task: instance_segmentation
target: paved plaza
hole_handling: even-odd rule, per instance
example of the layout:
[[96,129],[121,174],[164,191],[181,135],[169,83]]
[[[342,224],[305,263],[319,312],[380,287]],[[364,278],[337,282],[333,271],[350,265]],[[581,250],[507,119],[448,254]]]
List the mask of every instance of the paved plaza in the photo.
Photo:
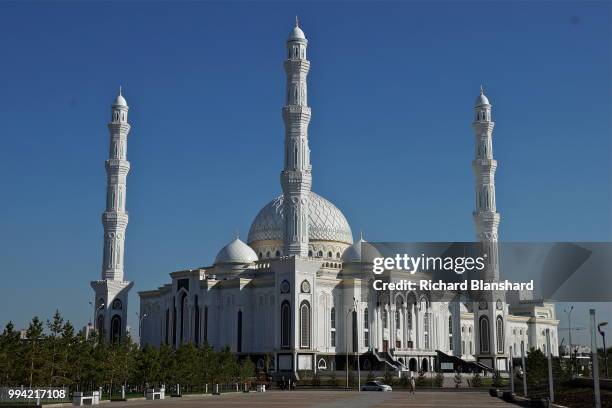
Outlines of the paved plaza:
[[411,407],[418,408],[443,408],[468,407],[472,408],[504,406],[509,407],[507,403],[498,398],[494,398],[483,392],[417,392],[414,396],[405,391],[383,393],[379,392],[331,391],[275,391],[264,393],[234,393],[217,396],[170,398],[160,401],[146,401],[142,400],[123,403],[113,402],[111,407],[140,407],[144,406],[161,408],[166,407],[186,408],[195,407],[220,408],[238,407],[251,408],[293,408],[314,407],[337,408],[364,408],[368,407],[387,408]]

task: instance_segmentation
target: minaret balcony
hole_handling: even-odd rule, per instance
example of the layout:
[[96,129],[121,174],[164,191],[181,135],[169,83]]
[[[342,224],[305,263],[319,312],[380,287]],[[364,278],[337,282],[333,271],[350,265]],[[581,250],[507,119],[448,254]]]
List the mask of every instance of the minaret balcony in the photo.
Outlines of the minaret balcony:
[[494,128],[495,123],[491,121],[490,122],[476,121],[478,122],[473,122],[472,126],[477,135],[477,136],[483,134],[491,134]]
[[495,171],[497,167],[497,161],[494,159],[489,159],[480,158],[473,160],[472,165],[474,169],[474,170],[478,170],[484,173],[492,172],[496,172]]
[[311,116],[311,111],[310,107],[301,105],[290,105],[283,107],[283,118],[286,124],[290,124],[301,123],[302,125],[306,125],[309,123]]
[[112,122],[108,124],[108,128],[111,132],[112,133],[117,133],[119,132],[124,133],[127,135],[129,132],[131,127],[128,123]]
[[118,159],[109,159],[105,161],[105,166],[108,172],[123,174],[127,174],[130,169],[130,162],[126,160]]
[[284,63],[285,70],[287,75],[306,75],[309,71],[310,65],[310,61],[306,60],[296,59],[292,59],[290,60],[286,60]]
[[125,228],[127,225],[129,220],[129,216],[127,212],[109,211],[105,211],[102,215],[102,221],[105,227],[109,228],[114,227]]

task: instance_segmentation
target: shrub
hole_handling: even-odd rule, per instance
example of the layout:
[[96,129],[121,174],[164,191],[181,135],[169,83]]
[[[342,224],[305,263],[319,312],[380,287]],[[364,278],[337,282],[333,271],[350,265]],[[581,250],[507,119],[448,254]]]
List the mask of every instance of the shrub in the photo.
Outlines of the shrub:
[[355,375],[353,371],[351,369],[348,374],[348,382],[351,387],[356,385],[357,384]]
[[389,385],[393,385],[394,381],[394,378],[391,371],[386,370],[388,371],[385,371],[384,379],[384,383]]
[[441,372],[438,372],[435,377],[433,385],[436,387],[441,388],[443,385],[444,376],[443,375]]
[[333,388],[337,388],[338,386],[338,382],[337,378],[336,373],[335,371],[332,371],[330,378],[330,384]]
[[492,386],[496,388],[499,388],[503,386],[504,382],[502,378],[501,373],[497,370],[496,369],[493,373],[492,378]]
[[480,374],[478,373],[476,373],[473,377],[471,383],[473,388],[474,387],[481,387],[482,385],[482,378]]
[[425,386],[427,382],[426,383],[425,372],[423,371],[419,371],[418,376],[418,377],[416,380],[416,386],[419,387]]
[[320,387],[321,383],[321,380],[319,372],[317,370],[312,377],[312,386],[315,387]]

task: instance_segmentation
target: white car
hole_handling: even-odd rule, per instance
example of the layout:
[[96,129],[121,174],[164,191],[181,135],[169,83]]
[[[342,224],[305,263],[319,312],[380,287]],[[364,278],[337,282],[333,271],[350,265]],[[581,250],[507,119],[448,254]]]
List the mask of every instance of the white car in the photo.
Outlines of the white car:
[[384,392],[388,391],[392,391],[392,387],[383,383],[379,381],[370,381],[366,383],[361,387],[362,392],[363,391],[380,391]]

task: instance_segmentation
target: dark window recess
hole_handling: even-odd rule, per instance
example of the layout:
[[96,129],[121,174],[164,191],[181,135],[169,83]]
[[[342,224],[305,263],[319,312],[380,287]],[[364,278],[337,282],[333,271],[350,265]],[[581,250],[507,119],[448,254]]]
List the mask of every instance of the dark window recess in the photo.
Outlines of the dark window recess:
[[177,282],[177,292],[182,288],[183,288],[187,291],[189,291],[189,279],[179,279]]

